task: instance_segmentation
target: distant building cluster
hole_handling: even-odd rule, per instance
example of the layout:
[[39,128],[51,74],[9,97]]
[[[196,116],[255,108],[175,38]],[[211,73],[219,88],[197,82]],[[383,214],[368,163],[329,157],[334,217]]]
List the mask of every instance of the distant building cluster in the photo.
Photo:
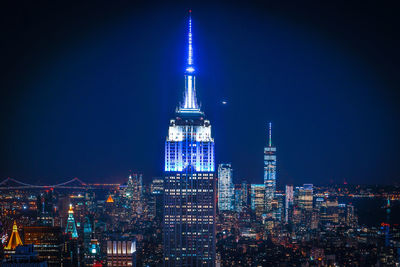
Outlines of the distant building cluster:
[[[3,260],[2,266],[136,266],[137,244],[152,229],[156,231],[152,224],[157,225],[161,223],[160,214],[156,215],[156,209],[160,210],[162,204],[159,199],[155,201],[156,195],[143,188],[141,174],[132,173],[123,185],[102,185],[91,186],[74,184],[62,189],[39,190],[35,189],[12,190],[0,196],[0,206],[2,214],[1,228],[3,246],[1,252]],[[8,226],[12,222],[12,232],[8,233]],[[10,217],[14,217],[14,221],[7,220]],[[37,265],[26,265],[30,263]]]
[[[336,265],[340,266],[349,265],[368,266],[375,265],[392,266],[399,263],[400,229],[392,220],[392,205],[398,205],[400,190],[393,187],[389,188],[345,185],[324,187],[307,184],[300,186],[286,185],[283,191],[276,190],[270,211],[266,209],[264,184],[250,184],[244,182],[227,186],[232,189],[227,202],[231,204],[230,209],[218,210],[214,216],[201,224],[209,225],[215,217],[215,266],[231,265],[248,266],[265,264],[275,266],[283,263],[298,266],[304,264],[325,266]],[[1,240],[0,256],[3,260],[2,266],[24,266],[15,264],[34,264],[42,266],[162,266],[165,260],[164,237],[164,209],[165,191],[163,179],[155,178],[149,183],[143,184],[142,175],[132,173],[123,185],[100,185],[79,187],[72,183],[71,188],[53,189],[23,189],[1,190],[0,198],[1,224],[0,228]],[[372,200],[382,204],[379,208],[386,214],[384,221],[374,226],[367,226],[359,223],[355,201]],[[221,170],[224,176],[230,175],[233,181],[233,169],[231,164],[223,164]],[[197,211],[191,213],[191,224],[198,223],[198,214],[205,214]]]

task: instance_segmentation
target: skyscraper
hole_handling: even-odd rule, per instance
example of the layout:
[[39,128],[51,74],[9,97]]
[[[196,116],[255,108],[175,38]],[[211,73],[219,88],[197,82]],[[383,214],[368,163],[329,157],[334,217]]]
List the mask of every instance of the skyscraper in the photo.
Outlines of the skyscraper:
[[290,212],[292,208],[294,198],[293,191],[293,185],[286,185],[285,194],[285,223],[289,223]]
[[255,212],[257,216],[261,216],[263,213],[265,205],[265,185],[263,184],[251,184],[251,209]]
[[269,125],[268,144],[264,149],[264,174],[265,196],[265,206],[266,212],[270,212],[272,209],[272,201],[275,195],[276,187],[276,147],[272,146],[272,124],[270,121]]
[[243,206],[247,206],[249,202],[248,201],[249,192],[247,191],[249,191],[249,187],[246,181],[242,181],[241,187],[242,189],[242,194]]
[[243,207],[244,203],[243,198],[243,190],[240,184],[234,186],[234,210],[239,213],[242,212]]
[[211,135],[211,125],[201,110],[196,98],[195,77],[195,69],[193,59],[192,32],[192,23],[191,16],[189,16],[188,35],[188,56],[185,74],[185,82],[184,101],[177,107],[175,118],[170,120],[168,134],[165,145],[164,212],[164,266],[215,266],[215,240],[216,186],[214,156],[214,140]]
[[28,226],[23,228],[23,232],[25,245],[33,244],[38,254],[39,259],[46,260],[49,266],[53,267],[57,266],[61,266],[62,260],[62,248],[63,244],[62,231],[60,227],[46,226]]
[[54,191],[51,190],[43,192],[37,197],[37,208],[38,216],[37,218],[41,225],[46,226],[54,226],[54,209],[52,203],[53,196],[53,192]]
[[68,214],[67,225],[65,231],[66,234],[71,234],[71,237],[74,238],[78,238],[78,233],[76,227],[74,216],[73,214],[74,214],[72,206],[72,204],[71,203],[69,207]]
[[[313,185],[311,184],[305,184],[301,187],[296,187],[295,189],[295,193],[294,193],[296,209],[298,210],[298,218],[296,218],[296,223],[300,223],[303,227],[307,228],[311,228],[313,205]],[[332,220],[334,218],[329,217],[329,220]],[[337,200],[336,203],[337,205]],[[328,213],[329,215],[329,210]]]
[[142,212],[143,207],[142,206],[142,187],[143,189],[142,180],[142,174],[138,173],[133,173],[129,175],[127,184],[124,190],[124,196],[129,200],[129,204],[132,206],[133,213],[134,211],[135,216],[139,216]]
[[313,207],[313,185],[311,184],[304,184],[303,187],[296,187],[297,195],[296,193],[297,198],[298,206],[302,209],[309,211],[311,211]]
[[23,244],[18,232],[18,228],[16,222],[17,221],[14,221],[12,229],[12,232],[7,244],[5,247],[6,250],[15,250],[16,247]]
[[231,164],[219,164],[218,169],[218,208],[220,211],[233,210],[234,208],[234,188],[232,180],[232,176],[233,172],[232,169]]
[[154,216],[158,219],[162,219],[163,210],[164,204],[164,180],[160,178],[156,178],[152,181],[150,190],[151,196],[150,209],[153,216]]

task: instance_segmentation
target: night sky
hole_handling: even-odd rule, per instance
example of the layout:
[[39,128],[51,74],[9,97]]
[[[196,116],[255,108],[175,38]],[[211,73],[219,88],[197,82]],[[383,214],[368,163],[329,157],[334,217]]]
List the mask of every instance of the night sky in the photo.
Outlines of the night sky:
[[217,163],[232,161],[236,183],[244,180],[255,183],[263,182],[263,147],[267,142],[267,122],[273,122],[273,144],[277,146],[278,168],[277,185],[312,183],[318,184],[341,183],[394,183],[399,181],[400,119],[399,103],[400,67],[399,9],[395,5],[370,3],[352,4],[347,1],[326,3],[297,1],[281,3],[256,2],[241,4],[208,2],[185,2],[164,4],[155,2],[137,3],[130,1],[87,1],[80,3],[49,1],[17,1],[1,9],[0,151],[0,180],[10,177],[33,183],[54,183],[77,177],[85,181],[123,182],[129,170],[145,173],[145,181],[163,174],[164,144],[169,122],[183,93],[186,49],[187,10],[193,9],[194,54],[197,71],[197,95],[207,116],[211,121],[215,138]]

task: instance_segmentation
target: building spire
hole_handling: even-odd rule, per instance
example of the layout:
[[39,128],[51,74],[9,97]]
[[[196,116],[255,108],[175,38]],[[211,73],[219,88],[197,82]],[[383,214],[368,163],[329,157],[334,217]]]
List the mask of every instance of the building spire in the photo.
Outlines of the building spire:
[[69,206],[68,214],[67,225],[64,233],[68,234],[70,233],[72,238],[78,238],[78,233],[76,227],[74,216],[73,207],[71,203]]
[[193,51],[192,28],[192,23],[191,10],[189,10],[188,29],[188,52],[187,63],[185,71],[185,85],[184,100],[182,106],[178,110],[179,113],[197,114],[201,113],[200,108],[197,102],[195,84],[195,70],[193,56]]
[[188,29],[188,52],[187,65],[186,72],[189,73],[193,73],[195,69],[194,70],[193,61],[193,54],[192,35],[192,25],[191,10],[189,10],[189,14]]
[[16,247],[23,244],[18,232],[18,228],[15,220],[14,220],[11,237],[10,238],[7,245],[5,247],[6,250],[15,250]]
[[272,147],[272,124],[273,123],[269,122],[269,139],[268,143],[269,147]]

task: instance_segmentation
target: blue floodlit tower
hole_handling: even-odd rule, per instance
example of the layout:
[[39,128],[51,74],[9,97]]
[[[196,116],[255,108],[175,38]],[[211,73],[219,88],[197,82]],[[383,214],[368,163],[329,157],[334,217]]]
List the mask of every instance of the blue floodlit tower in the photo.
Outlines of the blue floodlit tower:
[[67,227],[66,225],[65,233],[68,234],[70,233],[72,238],[78,238],[78,235],[76,227],[75,220],[73,214],[74,213],[73,211],[72,204],[70,204],[68,212]]
[[272,146],[272,124],[270,121],[269,126],[269,134],[268,145],[264,149],[264,174],[265,196],[265,206],[266,212],[270,212],[272,209],[272,202],[275,195],[276,187],[276,147]]
[[214,140],[211,135],[211,125],[197,103],[195,83],[195,68],[193,62],[192,31],[192,20],[189,12],[188,39],[188,57],[185,72],[185,86],[184,99],[177,109],[175,118],[170,121],[168,133],[165,144],[164,213],[164,266],[215,266],[215,216],[216,186],[214,156]]

